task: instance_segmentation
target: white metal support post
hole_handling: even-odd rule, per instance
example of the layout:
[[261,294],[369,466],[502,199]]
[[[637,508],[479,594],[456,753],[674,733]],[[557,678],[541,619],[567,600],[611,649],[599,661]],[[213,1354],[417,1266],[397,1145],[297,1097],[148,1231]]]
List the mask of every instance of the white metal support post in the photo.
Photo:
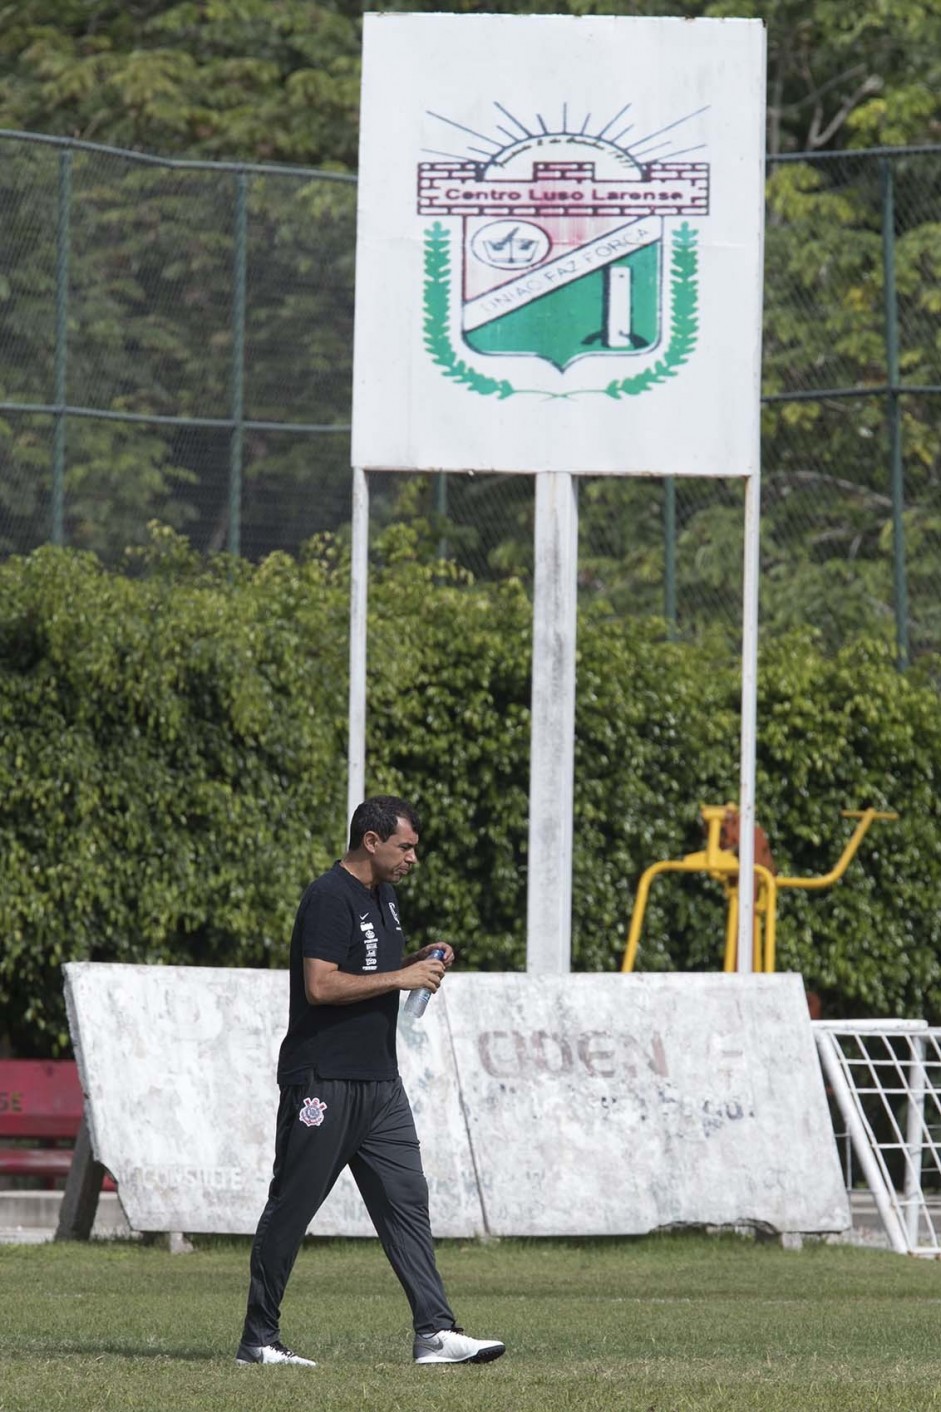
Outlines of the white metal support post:
[[924,1036],[915,1034],[911,1038],[911,1057],[909,1066],[906,1123],[906,1158],[904,1178],[904,1210],[909,1249],[917,1249],[919,1241],[920,1210],[922,1202],[922,1170],[925,1128],[925,1109],[927,1084],[925,1067],[926,1041]]
[[551,974],[568,973],[571,963],[571,930],[577,568],[578,540],[577,485],[573,475],[563,472],[543,472],[536,475],[535,509],[532,697],[527,917],[527,972]]
[[366,473],[362,468],[354,467],[352,481],[352,510],[349,667],[348,765],[347,823],[365,794],[365,752],[367,631],[369,512],[369,494]]
[[744,567],[743,598],[741,713],[739,809],[740,817],[739,864],[739,925],[737,971],[742,974],[752,973],[753,967],[755,782],[756,762],[759,546],[760,526],[760,481],[758,475],[750,475],[745,480]]

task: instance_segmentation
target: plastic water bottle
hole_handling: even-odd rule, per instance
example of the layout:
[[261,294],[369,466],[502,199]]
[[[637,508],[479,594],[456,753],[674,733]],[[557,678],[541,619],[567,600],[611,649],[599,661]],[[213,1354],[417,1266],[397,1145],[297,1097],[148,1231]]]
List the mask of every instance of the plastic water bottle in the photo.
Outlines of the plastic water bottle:
[[[423,1015],[429,1001],[434,992],[427,988],[421,988],[410,991],[405,1002],[404,1010],[407,1017],[412,1020],[417,1020]],[[442,948],[436,947],[429,954],[428,959],[444,960],[446,952]]]

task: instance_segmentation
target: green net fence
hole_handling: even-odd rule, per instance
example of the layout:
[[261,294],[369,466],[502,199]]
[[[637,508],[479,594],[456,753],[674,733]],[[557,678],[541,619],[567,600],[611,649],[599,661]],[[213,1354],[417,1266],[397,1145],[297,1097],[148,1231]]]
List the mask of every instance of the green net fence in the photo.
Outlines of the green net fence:
[[[0,138],[0,554],[23,553],[48,540],[92,550],[111,563],[146,537],[152,519],[174,526],[202,551],[228,550],[256,560],[277,549],[293,552],[318,531],[344,533],[350,517],[349,439],[356,188],[354,178],[303,169],[174,161],[8,131]],[[941,455],[937,430],[941,401],[941,147],[775,158],[768,163],[763,392],[761,615],[764,635],[808,625],[833,649],[861,634],[885,636],[903,662],[941,647]],[[675,635],[736,641],[741,609],[743,490],[738,480],[586,479],[580,483],[580,589],[609,601],[613,612],[660,616]],[[522,476],[372,476],[373,526],[410,520],[428,556],[446,554],[480,578],[530,574],[534,485]]]

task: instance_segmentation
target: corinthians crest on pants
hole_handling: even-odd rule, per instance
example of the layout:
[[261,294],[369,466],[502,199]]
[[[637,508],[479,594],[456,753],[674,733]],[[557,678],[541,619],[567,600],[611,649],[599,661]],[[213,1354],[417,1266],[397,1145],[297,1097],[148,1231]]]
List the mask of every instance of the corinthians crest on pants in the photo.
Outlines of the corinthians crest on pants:
[[[628,144],[622,140],[635,126],[624,119],[630,104],[593,133],[588,116],[576,132],[569,129],[565,104],[561,129],[551,132],[540,117],[533,131],[500,104],[496,138],[434,113],[429,116],[475,139],[478,158],[420,162],[418,169],[418,213],[429,220],[425,227],[425,346],[444,373],[479,394],[504,397],[527,391],[569,397],[580,392],[605,392],[614,397],[636,394],[677,373],[695,349],[698,324],[697,222],[709,212],[709,167],[686,150],[648,161],[643,154],[674,143],[661,135],[686,123],[693,114]],[[489,373],[487,361],[496,357],[521,359],[520,377]],[[549,381],[535,374],[548,366],[563,376]]]
[[306,1127],[318,1127],[324,1122],[324,1113],[329,1105],[315,1097],[306,1096],[299,1112],[299,1119]]

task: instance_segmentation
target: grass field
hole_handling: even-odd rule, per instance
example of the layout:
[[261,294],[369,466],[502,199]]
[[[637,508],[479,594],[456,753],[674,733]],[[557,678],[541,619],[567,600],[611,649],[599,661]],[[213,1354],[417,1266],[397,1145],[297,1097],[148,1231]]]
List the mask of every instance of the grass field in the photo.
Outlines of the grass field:
[[688,1234],[606,1241],[442,1243],[438,1258],[459,1318],[472,1333],[503,1338],[509,1350],[501,1361],[484,1366],[414,1368],[406,1303],[376,1244],[352,1241],[309,1242],[301,1253],[285,1300],[284,1341],[319,1361],[317,1370],[234,1366],[246,1284],[248,1242],[208,1241],[186,1256],[130,1242],[0,1247],[0,1412],[82,1412],[124,1408],[163,1412],[288,1412],[295,1408],[354,1412],[552,1412],[556,1409],[631,1409],[637,1412],[738,1412],[745,1408],[770,1412],[912,1412],[941,1407],[941,1265],[858,1248],[814,1244],[797,1253],[739,1238]]

